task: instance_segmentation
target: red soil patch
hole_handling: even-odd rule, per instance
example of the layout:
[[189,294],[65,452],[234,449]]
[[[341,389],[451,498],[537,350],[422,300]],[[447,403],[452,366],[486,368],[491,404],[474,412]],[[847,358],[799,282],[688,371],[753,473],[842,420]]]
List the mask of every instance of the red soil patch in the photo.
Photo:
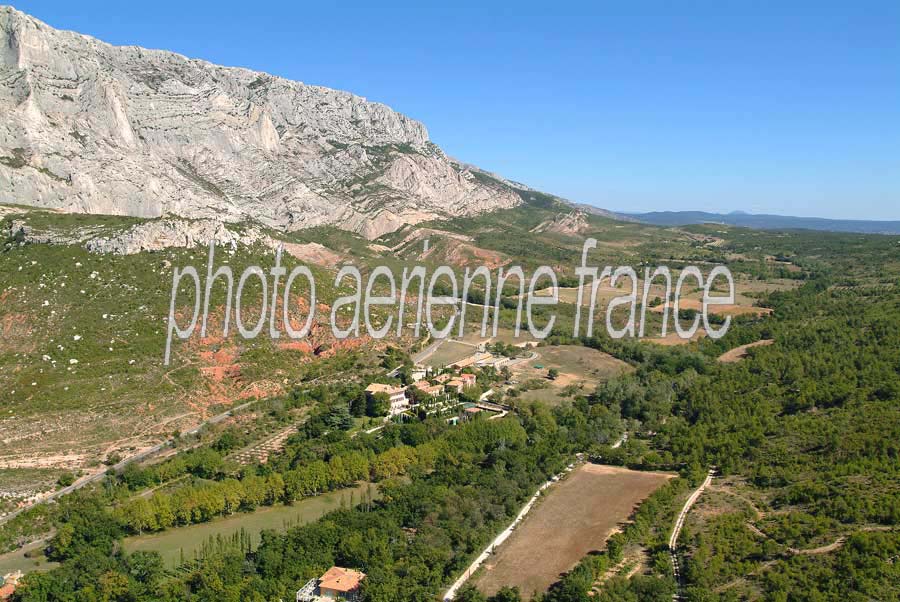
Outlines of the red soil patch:
[[668,332],[665,337],[647,338],[639,339],[643,342],[647,342],[663,346],[675,346],[686,345],[705,337],[706,333],[702,329],[698,328],[697,332],[691,337],[687,339],[683,339],[678,336],[677,332]]
[[254,398],[259,399],[276,396],[281,394],[285,391],[282,386],[276,383],[269,381],[257,381],[247,386],[238,394],[237,399],[242,400],[250,399]]
[[285,251],[294,257],[304,262],[325,267],[333,267],[344,260],[344,256],[318,243],[307,243],[303,244],[291,243],[282,243]]
[[463,242],[454,241],[447,249],[435,245],[426,252],[420,255],[420,259],[432,258],[437,259],[456,266],[485,266],[489,269],[495,269],[507,263],[507,258],[501,253],[485,249]]
[[335,355],[340,351],[353,350],[370,343],[370,338],[366,336],[355,338],[349,338],[341,340],[336,340],[326,347],[318,347],[316,354],[320,357],[327,358]]
[[34,350],[35,346],[32,327],[27,315],[22,313],[10,313],[3,316],[0,320],[0,331],[2,331],[2,337],[0,337],[0,349],[5,349],[9,351],[26,352],[30,352]]
[[282,350],[292,350],[299,351],[305,354],[312,354],[314,351],[313,346],[308,342],[304,340],[290,340],[278,344],[278,348]]

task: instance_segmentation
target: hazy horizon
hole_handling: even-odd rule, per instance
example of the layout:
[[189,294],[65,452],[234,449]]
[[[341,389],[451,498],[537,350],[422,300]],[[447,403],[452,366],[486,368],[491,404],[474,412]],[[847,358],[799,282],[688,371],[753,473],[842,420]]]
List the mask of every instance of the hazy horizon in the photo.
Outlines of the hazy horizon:
[[740,209],[730,209],[713,210],[682,208],[656,209],[644,211],[636,210],[623,210],[607,207],[597,207],[619,214],[636,216],[653,213],[704,213],[720,215],[771,216],[791,218],[810,219],[823,219],[837,221],[857,221],[880,222],[899,222],[900,218],[896,219],[872,219],[861,217],[824,217],[820,215],[801,215],[789,213],[773,211],[769,212],[753,212]]

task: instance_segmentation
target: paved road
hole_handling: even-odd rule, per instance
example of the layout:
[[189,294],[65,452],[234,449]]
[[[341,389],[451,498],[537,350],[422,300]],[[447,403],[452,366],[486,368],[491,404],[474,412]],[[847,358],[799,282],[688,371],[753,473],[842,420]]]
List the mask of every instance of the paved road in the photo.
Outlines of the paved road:
[[505,365],[506,367],[517,365],[517,364],[534,360],[538,358],[539,354],[532,350],[530,356],[525,357],[511,358]]
[[[81,478],[73,484],[58,490],[42,498],[31,505],[12,512],[4,517],[0,517],[0,525],[11,520],[23,512],[37,505],[53,501],[89,485],[100,481],[105,477],[108,469],[89,476]],[[124,459],[109,468],[120,474],[128,464],[144,460],[171,446],[175,441],[174,437]],[[259,402],[259,400],[253,400],[230,409],[205,421],[196,427],[184,433],[186,435],[195,435],[207,426],[219,423],[238,412]]]
[[438,339],[413,356],[412,358],[414,363],[418,364],[423,362],[427,359],[439,348],[442,343],[449,339]]

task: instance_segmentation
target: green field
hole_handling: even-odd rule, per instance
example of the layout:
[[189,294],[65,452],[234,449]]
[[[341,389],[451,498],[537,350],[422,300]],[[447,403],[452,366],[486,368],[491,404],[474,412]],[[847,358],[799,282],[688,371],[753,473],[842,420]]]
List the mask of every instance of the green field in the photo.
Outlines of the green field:
[[375,484],[364,483],[355,487],[331,492],[302,500],[291,505],[281,505],[262,508],[250,513],[245,513],[201,524],[172,529],[156,534],[130,537],[123,540],[126,551],[155,551],[160,553],[166,565],[171,568],[178,566],[182,557],[189,561],[210,538],[232,536],[242,530],[249,534],[254,548],[259,544],[261,532],[265,530],[285,531],[291,527],[312,522],[331,511],[344,507],[354,506],[363,499],[368,488],[372,488],[373,497],[378,497]]
[[434,367],[442,367],[452,364],[468,357],[475,353],[476,349],[470,345],[465,344],[453,341],[445,341],[426,361],[427,364]]
[[9,553],[0,555],[0,578],[4,575],[18,571],[26,572],[35,571],[48,571],[59,566],[58,563],[48,561],[40,554],[35,558],[28,558],[25,554],[33,554],[42,544],[39,543],[30,545]]

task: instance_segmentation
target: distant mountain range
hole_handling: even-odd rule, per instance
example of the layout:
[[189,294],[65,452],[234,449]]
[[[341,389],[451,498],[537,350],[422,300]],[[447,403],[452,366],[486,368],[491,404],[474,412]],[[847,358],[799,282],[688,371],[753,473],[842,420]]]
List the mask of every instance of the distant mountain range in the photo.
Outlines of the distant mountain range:
[[715,223],[759,229],[772,230],[804,229],[811,230],[879,234],[900,234],[900,221],[852,220],[833,219],[762,214],[753,214],[742,212],[734,212],[726,214],[697,211],[664,211],[625,215],[641,222],[664,226],[677,226],[706,223]]

